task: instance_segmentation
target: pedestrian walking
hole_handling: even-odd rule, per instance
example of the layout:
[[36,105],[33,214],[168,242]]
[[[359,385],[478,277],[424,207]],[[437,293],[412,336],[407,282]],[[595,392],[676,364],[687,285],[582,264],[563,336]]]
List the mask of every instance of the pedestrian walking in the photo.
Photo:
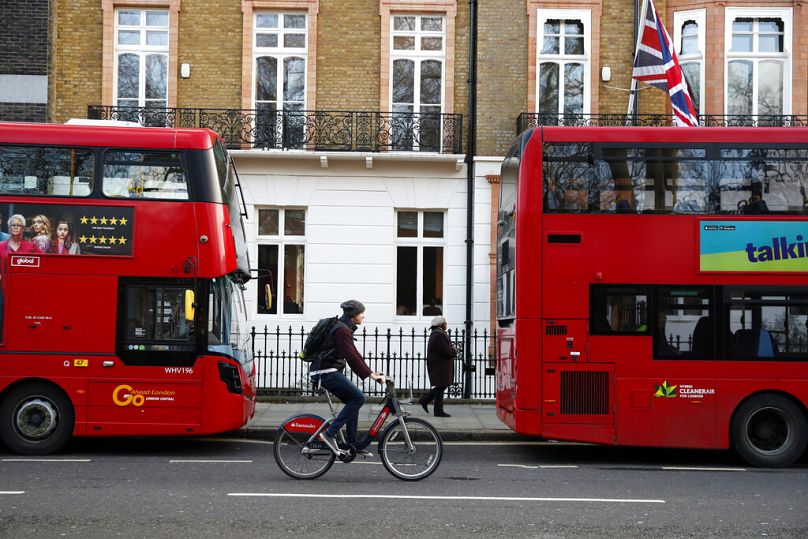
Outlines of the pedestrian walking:
[[429,413],[428,405],[434,401],[434,417],[451,417],[444,410],[444,392],[446,388],[454,383],[454,368],[453,361],[457,354],[457,350],[452,344],[446,332],[447,322],[444,316],[435,316],[431,322],[431,333],[429,337],[427,348],[427,367],[430,383],[432,387],[430,391],[420,398],[419,402],[424,410]]

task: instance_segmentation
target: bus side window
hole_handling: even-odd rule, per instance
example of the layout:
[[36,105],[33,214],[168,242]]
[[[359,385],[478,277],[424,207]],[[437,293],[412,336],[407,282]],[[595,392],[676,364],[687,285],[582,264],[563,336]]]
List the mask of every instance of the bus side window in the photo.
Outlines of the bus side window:
[[645,287],[607,286],[593,286],[591,290],[590,325],[592,334],[628,334],[647,335],[650,331],[647,318],[648,314],[648,294]]

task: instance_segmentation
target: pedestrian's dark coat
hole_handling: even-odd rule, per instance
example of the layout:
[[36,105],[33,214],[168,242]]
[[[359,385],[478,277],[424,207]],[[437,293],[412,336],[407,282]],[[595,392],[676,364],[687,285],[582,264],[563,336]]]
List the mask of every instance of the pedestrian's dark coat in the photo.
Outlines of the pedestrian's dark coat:
[[446,332],[441,327],[433,327],[428,341],[427,352],[427,368],[431,385],[448,387],[454,383],[454,366],[453,361],[457,354],[456,350],[452,344]]

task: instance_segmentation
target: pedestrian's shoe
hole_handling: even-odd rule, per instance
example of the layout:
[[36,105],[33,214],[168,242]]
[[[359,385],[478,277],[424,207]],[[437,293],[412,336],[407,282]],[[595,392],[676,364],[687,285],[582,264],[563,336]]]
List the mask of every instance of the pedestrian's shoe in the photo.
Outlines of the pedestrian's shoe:
[[336,439],[326,431],[320,432],[319,439],[332,451],[338,454],[340,450],[338,446]]
[[429,411],[429,410],[426,403],[424,401],[420,400],[419,399],[419,403],[423,409],[428,415]]
[[444,412],[435,412],[434,416],[437,417],[451,417],[450,414],[448,414]]

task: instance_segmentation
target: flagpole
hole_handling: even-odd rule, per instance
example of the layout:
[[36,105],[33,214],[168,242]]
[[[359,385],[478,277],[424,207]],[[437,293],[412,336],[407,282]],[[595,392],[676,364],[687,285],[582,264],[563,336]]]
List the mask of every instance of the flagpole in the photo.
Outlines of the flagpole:
[[[644,30],[647,11],[648,0],[643,0],[643,3],[639,20],[639,24],[636,25],[635,49],[634,60],[632,66],[632,71],[635,64],[636,64],[639,48]],[[627,115],[632,117],[632,125],[636,124],[638,114],[638,110],[635,110],[636,104],[636,97],[638,90],[638,81],[632,75]],[[635,15],[636,13],[636,6],[635,8]]]

